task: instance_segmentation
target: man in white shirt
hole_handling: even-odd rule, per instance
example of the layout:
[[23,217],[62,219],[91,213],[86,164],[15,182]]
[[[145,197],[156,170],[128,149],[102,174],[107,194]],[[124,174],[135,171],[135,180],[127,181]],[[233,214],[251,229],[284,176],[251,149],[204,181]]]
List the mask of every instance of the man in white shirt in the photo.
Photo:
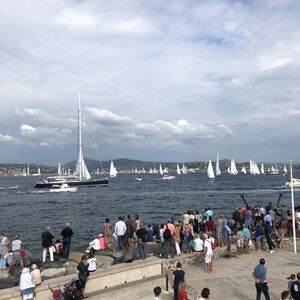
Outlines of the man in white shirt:
[[205,263],[206,267],[206,272],[211,272],[211,267],[212,257],[213,251],[212,253],[212,248],[210,240],[209,241],[208,236],[206,233],[204,236],[205,240],[204,245]]
[[123,248],[124,242],[124,238],[127,228],[125,223],[123,219],[123,217],[119,217],[119,221],[115,224],[115,232],[118,238],[118,245],[120,250],[124,249]]
[[202,239],[201,240],[198,234],[195,235],[196,238],[194,240],[195,244],[194,251],[196,252],[200,252],[204,250],[204,243]]
[[19,238],[19,235],[16,235],[14,240],[12,242],[12,251],[15,252],[13,251],[18,251],[20,250],[22,246],[22,242]]

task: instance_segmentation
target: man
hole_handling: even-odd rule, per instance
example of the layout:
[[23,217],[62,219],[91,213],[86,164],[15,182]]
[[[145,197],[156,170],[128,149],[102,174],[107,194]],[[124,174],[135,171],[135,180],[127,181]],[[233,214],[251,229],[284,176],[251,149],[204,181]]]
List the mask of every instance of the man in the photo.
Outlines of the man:
[[179,284],[181,282],[185,282],[185,273],[182,269],[181,270],[182,266],[181,262],[177,262],[176,269],[177,270],[173,271],[173,275],[171,279],[172,286],[174,290],[174,300],[178,300]]
[[61,232],[61,236],[63,236],[63,250],[62,255],[63,257],[68,259],[70,250],[71,240],[71,239],[73,235],[73,231],[71,227],[70,229],[70,225],[67,221],[67,223],[65,223],[63,230]]
[[232,219],[236,222],[238,227],[241,226],[242,221],[239,209],[237,208],[235,208],[235,210],[232,215]]
[[198,234],[195,234],[195,238],[194,240],[195,244],[194,251],[197,252],[202,252],[204,249],[204,243],[203,241]]
[[[168,258],[168,253],[170,250],[171,256],[173,259],[174,257],[174,248],[173,250],[174,244],[174,240],[175,228],[173,224],[172,223],[171,219],[168,219],[167,222],[168,223],[164,225],[163,232],[164,245],[163,248],[164,248],[163,252],[166,253],[166,258]],[[168,252],[168,247],[169,249],[169,251]]]
[[265,297],[266,300],[270,300],[270,295],[269,297],[267,282],[267,270],[265,266],[265,259],[261,258],[258,265],[255,267],[253,272],[252,275],[255,281],[256,293],[256,300],[260,300],[261,298],[261,293],[263,293]]
[[43,256],[42,260],[45,264],[46,260],[47,252],[48,250],[50,255],[50,260],[51,262],[54,261],[53,252],[53,248],[55,247],[52,247],[53,243],[52,240],[54,237],[52,233],[51,234],[51,230],[50,226],[47,226],[42,234],[42,240],[43,252]]
[[270,215],[269,211],[266,211],[266,215],[264,217],[264,221],[265,223],[268,222],[272,225],[272,220],[273,220],[271,215]]
[[300,272],[298,273],[297,274],[297,280],[292,283],[290,291],[292,296],[294,300],[300,300]]
[[207,273],[211,272],[211,268],[212,256],[213,254],[211,242],[208,238],[208,235],[206,234],[204,234],[205,241],[204,244],[204,249],[205,261],[206,271]]
[[143,222],[142,224],[141,222],[140,227],[136,232],[136,233],[138,240],[138,247],[141,260],[142,259],[146,259],[146,248],[145,250],[146,244],[147,232],[145,228],[144,227]]
[[115,232],[118,238],[118,245],[120,250],[124,249],[123,248],[124,242],[124,238],[127,228],[125,222],[123,220],[123,216],[122,218],[120,215],[119,220],[115,225]]
[[128,241],[128,245],[131,246],[132,241],[134,234],[134,233],[136,230],[136,228],[135,221],[132,219],[130,213],[129,215],[128,213],[127,218],[125,222],[126,228],[126,232]]

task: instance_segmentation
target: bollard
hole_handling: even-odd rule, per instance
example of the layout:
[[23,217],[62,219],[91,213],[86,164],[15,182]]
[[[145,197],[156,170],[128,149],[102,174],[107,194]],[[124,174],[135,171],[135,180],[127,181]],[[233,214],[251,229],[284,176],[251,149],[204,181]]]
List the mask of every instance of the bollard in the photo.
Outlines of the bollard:
[[166,271],[166,293],[170,292],[169,291],[169,273],[170,272]]

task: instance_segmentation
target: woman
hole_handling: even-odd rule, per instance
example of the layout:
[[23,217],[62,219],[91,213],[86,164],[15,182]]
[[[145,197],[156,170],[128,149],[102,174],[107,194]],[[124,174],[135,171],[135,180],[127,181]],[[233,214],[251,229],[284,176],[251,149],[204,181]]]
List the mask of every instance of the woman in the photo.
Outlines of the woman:
[[0,265],[0,270],[3,270],[7,268],[7,260],[8,256],[9,248],[10,243],[8,238],[7,236],[7,232],[5,231],[3,231],[1,236],[0,239],[0,258],[1,256]]
[[188,300],[188,297],[186,289],[186,283],[182,281],[179,284],[178,300]]
[[84,295],[84,290],[86,285],[87,277],[89,276],[88,265],[87,258],[84,254],[81,258],[81,260],[77,267],[77,268],[79,271],[79,279],[81,290],[84,299],[88,297]]
[[261,249],[261,245],[263,233],[263,229],[260,222],[258,223],[257,224],[255,228],[255,239],[256,247],[256,251],[260,251]]
[[185,223],[183,226],[184,239],[185,247],[187,253],[192,252],[193,249],[192,248],[190,245],[191,240],[193,240],[194,233],[193,229],[192,220],[190,220],[189,223]]
[[106,246],[106,252],[108,255],[110,245],[112,245],[113,252],[114,250],[115,252],[115,248],[114,241],[112,235],[112,225],[109,218],[106,218],[103,226],[104,234],[104,238]]
[[176,269],[173,273],[173,275],[171,279],[172,283],[172,287],[174,288],[174,300],[178,300],[179,284],[181,282],[185,282],[185,272],[181,269],[182,265],[180,262],[177,262]]
[[175,228],[175,232],[174,236],[176,252],[178,256],[181,255],[180,244],[181,240],[180,236],[181,230],[181,225],[177,222],[174,223]]
[[20,280],[20,284],[19,288],[21,292],[22,298],[24,300],[29,300],[33,299],[33,294],[35,285],[33,281],[29,268],[24,267],[21,273]]
[[203,288],[201,294],[202,295],[195,300],[202,300],[209,299],[210,291],[208,288]]

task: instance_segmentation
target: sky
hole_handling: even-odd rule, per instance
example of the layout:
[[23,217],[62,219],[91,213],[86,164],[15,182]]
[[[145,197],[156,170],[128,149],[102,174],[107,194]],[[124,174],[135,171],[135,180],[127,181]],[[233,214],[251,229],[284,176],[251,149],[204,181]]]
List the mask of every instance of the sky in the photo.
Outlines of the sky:
[[221,159],[234,157],[237,162],[248,161],[250,157],[258,162],[299,162],[300,126],[300,0],[185,0],[160,1],[136,0],[109,1],[105,0],[1,0],[0,8],[0,163],[37,163],[51,165],[73,161],[77,155],[77,117],[78,93],[81,95],[83,124],[82,128],[84,156],[95,160],[106,160],[124,158],[152,161],[202,161],[215,160],[218,151]]

